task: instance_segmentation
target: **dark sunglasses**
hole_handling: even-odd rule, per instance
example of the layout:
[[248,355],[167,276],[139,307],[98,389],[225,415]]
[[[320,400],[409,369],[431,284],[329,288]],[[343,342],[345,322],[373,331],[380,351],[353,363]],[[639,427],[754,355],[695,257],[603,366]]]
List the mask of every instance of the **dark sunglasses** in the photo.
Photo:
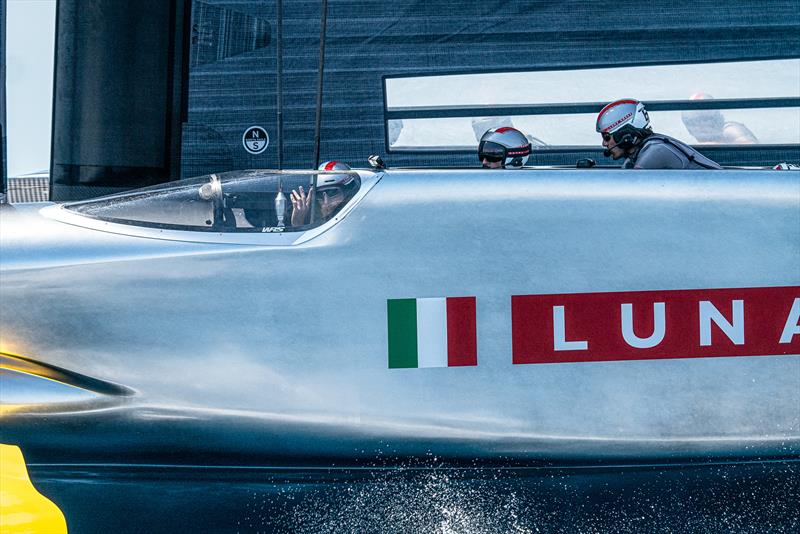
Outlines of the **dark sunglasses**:
[[480,161],[499,162],[503,161],[506,156],[506,148],[499,144],[489,141],[484,141],[479,144],[478,157]]
[[607,142],[608,141],[612,139],[612,135],[606,132],[603,132],[601,135],[603,140]]
[[334,188],[330,189],[327,189],[319,191],[317,193],[318,198],[324,199],[326,194],[329,200],[334,199],[344,194],[342,190],[338,188]]

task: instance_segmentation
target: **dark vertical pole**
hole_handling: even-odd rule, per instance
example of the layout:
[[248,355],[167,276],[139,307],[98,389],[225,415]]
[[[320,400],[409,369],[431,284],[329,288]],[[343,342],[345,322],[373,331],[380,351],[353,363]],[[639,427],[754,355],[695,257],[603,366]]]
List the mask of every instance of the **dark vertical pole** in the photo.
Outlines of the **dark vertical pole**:
[[167,181],[180,177],[181,131],[186,112],[187,53],[191,0],[138,0],[134,2],[121,2],[117,0],[58,0],[57,5],[50,199],[55,200],[81,199]]
[[320,40],[319,63],[319,73],[317,93],[316,112],[315,141],[315,147],[314,168],[318,168],[320,161],[320,145],[321,123],[324,73],[326,32],[327,20],[327,0],[322,0],[321,15]]
[[190,55],[192,0],[177,0],[172,3],[170,26],[171,30],[169,47],[170,69],[168,81],[168,86],[171,91],[169,105],[167,111],[166,129],[164,143],[166,160],[169,170],[169,180],[177,180],[181,178],[182,133],[183,125],[188,119],[188,86]]
[[282,171],[283,165],[283,100],[282,87],[283,67],[282,56],[283,14],[283,0],[277,0],[277,37],[276,56],[277,84],[276,88],[277,98],[277,124],[278,146],[278,169]]

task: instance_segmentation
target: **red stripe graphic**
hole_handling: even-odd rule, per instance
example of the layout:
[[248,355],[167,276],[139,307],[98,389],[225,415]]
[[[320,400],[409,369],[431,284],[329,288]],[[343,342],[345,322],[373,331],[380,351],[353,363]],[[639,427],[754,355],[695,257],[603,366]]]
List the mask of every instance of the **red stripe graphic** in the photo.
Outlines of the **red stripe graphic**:
[[476,305],[476,297],[455,297],[446,299],[447,313],[448,366],[477,366]]
[[637,100],[627,99],[612,102],[603,107],[603,109],[599,112],[598,117],[602,115],[607,111],[612,108],[622,104],[636,104]]
[[577,294],[512,296],[512,326],[513,364],[680,358],[749,356],[800,354],[800,328],[797,315],[800,308],[800,286],[785,287],[627,292]]

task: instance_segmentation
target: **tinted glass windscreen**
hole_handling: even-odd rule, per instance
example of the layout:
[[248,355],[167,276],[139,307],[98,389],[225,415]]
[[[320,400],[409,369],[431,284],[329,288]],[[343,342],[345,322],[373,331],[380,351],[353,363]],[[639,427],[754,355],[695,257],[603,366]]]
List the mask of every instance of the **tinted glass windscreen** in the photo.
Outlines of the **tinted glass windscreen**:
[[[65,205],[67,209],[98,219],[126,224],[169,229],[218,232],[260,232],[303,231],[324,223],[336,214],[358,190],[360,182],[356,173],[337,173],[338,177],[348,185],[337,189],[342,194],[313,194],[312,190],[318,173],[305,173],[254,171],[235,171],[189,179],[89,201]],[[303,204],[304,210],[295,213],[293,197]],[[347,180],[342,178],[352,176],[356,179]]]

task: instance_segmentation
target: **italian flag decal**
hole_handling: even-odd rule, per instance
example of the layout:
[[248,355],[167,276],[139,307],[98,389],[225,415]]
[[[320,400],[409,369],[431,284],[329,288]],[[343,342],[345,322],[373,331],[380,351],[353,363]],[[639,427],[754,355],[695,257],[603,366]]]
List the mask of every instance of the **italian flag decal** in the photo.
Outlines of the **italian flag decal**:
[[476,310],[476,297],[443,297],[441,298],[391,299],[387,300],[388,322],[388,368],[417,368],[428,367],[473,366],[477,365]]

